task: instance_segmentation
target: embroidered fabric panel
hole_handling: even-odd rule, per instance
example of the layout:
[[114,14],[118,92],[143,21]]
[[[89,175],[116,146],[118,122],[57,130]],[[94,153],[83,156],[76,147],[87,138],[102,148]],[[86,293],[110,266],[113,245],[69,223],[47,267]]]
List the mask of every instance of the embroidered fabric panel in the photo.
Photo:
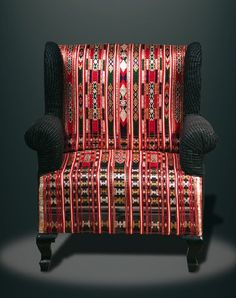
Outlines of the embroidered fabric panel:
[[39,233],[63,232],[74,233],[87,232],[98,233],[157,234],[168,235],[172,234],[179,235],[202,235],[202,177],[185,175],[180,166],[179,153],[164,153],[152,151],[128,150],[108,150],[88,150],[71,153],[65,153],[62,168],[57,171],[49,173],[40,177],[39,196]]
[[66,152],[90,149],[119,149],[142,150],[158,150],[172,152],[178,152],[179,144],[179,133],[183,118],[183,83],[184,61],[186,46],[147,44],[80,44],[76,45],[59,45],[64,63],[64,114]]

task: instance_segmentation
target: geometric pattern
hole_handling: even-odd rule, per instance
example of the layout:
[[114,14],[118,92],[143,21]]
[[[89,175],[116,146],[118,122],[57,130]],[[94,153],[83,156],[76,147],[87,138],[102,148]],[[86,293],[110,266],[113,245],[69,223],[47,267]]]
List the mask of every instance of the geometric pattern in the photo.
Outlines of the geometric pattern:
[[179,137],[183,122],[184,59],[187,46],[148,44],[77,44],[59,46],[63,58],[64,76],[63,115],[65,142],[65,149],[61,168],[40,176],[39,193],[39,233],[80,233],[85,232],[114,234],[119,233],[134,234],[187,235],[202,236],[202,177],[186,175],[181,168],[179,154]]
[[65,153],[63,164],[59,170],[40,176],[39,195],[39,233],[46,233],[56,232],[61,233],[80,233],[85,232],[114,234],[118,233],[135,234],[188,235],[202,236],[202,177],[186,175],[180,167],[179,153],[174,153],[149,150],[99,149],[91,149]]
[[141,150],[158,150],[170,152],[178,152],[179,146],[179,135],[183,120],[183,92],[184,58],[187,46],[148,44],[77,44],[73,45],[59,45],[63,59],[64,67],[64,100],[63,109],[65,132],[65,152],[92,149],[118,149]]

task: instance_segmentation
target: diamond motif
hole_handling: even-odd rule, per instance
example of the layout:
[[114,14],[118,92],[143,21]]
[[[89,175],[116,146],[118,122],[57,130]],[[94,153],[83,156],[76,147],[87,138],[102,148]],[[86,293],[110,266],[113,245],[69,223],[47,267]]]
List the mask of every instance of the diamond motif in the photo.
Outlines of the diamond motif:
[[123,108],[120,114],[120,117],[123,122],[126,120],[127,114]]
[[138,65],[136,64],[134,64],[133,68],[135,72],[138,71]]
[[123,73],[124,71],[127,67],[127,63],[123,60],[120,64],[120,68],[122,69]]
[[120,89],[120,94],[121,92],[122,97],[124,97],[126,93],[126,88],[123,84]]
[[120,101],[120,105],[123,107],[127,106],[126,105],[126,101],[124,99]]

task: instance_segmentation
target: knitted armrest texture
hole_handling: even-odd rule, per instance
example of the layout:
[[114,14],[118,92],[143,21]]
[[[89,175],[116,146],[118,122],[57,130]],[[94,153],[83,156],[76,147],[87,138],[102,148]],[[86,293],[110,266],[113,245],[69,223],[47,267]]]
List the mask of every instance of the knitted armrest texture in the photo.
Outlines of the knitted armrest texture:
[[191,114],[185,116],[183,128],[180,135],[180,160],[181,166],[185,173],[191,175],[204,176],[204,165],[203,161],[204,155],[214,149],[216,145],[218,138],[213,129],[211,125],[206,119],[199,115]]
[[39,119],[26,131],[25,136],[25,141],[28,146],[32,149],[37,151],[38,155],[38,169],[39,175],[49,172],[54,171],[60,168],[62,163],[64,147],[64,133],[61,121],[59,118],[52,115],[46,115]]
[[200,114],[200,108],[201,76],[202,53],[200,42],[194,42],[188,45],[185,57],[184,70],[184,114]]

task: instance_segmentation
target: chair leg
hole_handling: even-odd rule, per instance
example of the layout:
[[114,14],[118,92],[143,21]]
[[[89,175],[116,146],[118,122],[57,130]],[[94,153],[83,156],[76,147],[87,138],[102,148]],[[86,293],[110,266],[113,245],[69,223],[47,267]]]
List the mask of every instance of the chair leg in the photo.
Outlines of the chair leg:
[[39,233],[36,238],[36,243],[39,250],[41,254],[41,259],[39,263],[42,272],[46,272],[49,271],[51,263],[51,254],[52,256],[51,247],[51,243],[55,241],[57,234],[45,234]]
[[197,272],[199,269],[199,262],[198,258],[202,249],[203,245],[203,239],[201,238],[197,238],[199,239],[190,239],[186,240],[187,242],[188,247],[187,252],[187,257],[188,271],[191,272]]

